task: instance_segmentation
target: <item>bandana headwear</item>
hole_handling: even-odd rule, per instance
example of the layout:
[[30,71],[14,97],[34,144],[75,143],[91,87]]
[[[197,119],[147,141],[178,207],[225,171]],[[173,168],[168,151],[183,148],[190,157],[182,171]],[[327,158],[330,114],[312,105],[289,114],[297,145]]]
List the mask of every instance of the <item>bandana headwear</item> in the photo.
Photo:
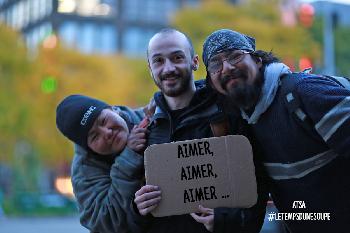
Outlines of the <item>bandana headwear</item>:
[[206,38],[203,47],[203,54],[202,58],[206,68],[210,59],[217,54],[229,50],[242,50],[250,52],[255,52],[255,39],[251,37],[235,31],[227,29],[222,29],[214,32]]

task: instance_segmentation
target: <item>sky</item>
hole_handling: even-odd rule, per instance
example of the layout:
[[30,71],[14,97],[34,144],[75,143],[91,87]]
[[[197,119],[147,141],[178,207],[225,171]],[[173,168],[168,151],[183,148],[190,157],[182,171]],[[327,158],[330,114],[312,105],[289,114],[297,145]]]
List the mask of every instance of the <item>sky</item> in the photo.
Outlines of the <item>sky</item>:
[[[336,2],[341,3],[350,4],[350,0],[327,0],[330,2]],[[303,2],[314,2],[319,0],[300,0]]]

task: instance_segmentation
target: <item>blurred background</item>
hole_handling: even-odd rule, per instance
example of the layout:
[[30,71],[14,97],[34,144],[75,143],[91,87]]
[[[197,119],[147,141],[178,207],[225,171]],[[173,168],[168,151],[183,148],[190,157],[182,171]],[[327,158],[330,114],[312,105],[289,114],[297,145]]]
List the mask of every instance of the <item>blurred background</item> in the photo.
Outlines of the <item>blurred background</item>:
[[[350,1],[253,0],[0,0],[0,230],[10,225],[4,232],[30,232],[13,229],[25,223],[27,217],[36,217],[45,218],[55,216],[58,222],[43,221],[47,225],[67,226],[72,225],[71,232],[80,232],[76,209],[70,181],[70,165],[73,153],[73,145],[58,132],[55,123],[55,109],[59,101],[67,95],[77,93],[93,96],[112,104],[138,107],[146,104],[156,89],[147,67],[146,55],[147,43],[151,36],[160,29],[166,27],[174,27],[188,34],[192,38],[196,51],[201,57],[203,40],[213,31],[222,28],[230,28],[255,37],[257,41],[257,49],[272,51],[296,72],[312,66],[315,73],[329,74],[350,77]],[[205,77],[205,69],[202,63],[200,69],[196,74],[196,80]],[[267,224],[263,232],[279,232]],[[39,226],[40,221],[33,225]],[[33,224],[32,220],[27,223]]]

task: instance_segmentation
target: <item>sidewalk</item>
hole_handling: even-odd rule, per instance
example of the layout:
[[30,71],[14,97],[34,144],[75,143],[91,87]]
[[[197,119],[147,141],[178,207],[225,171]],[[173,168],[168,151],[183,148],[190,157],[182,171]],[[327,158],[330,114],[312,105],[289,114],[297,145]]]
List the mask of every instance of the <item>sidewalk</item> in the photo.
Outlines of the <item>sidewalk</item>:
[[0,217],[0,231],[4,233],[49,233],[88,233],[89,231],[80,225],[78,215],[73,217],[58,217],[36,218],[14,218]]

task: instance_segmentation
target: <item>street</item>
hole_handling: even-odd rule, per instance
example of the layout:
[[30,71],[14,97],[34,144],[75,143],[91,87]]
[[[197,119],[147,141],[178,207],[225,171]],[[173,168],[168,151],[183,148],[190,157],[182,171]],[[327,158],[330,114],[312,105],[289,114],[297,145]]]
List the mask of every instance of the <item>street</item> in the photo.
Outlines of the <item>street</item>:
[[55,233],[88,233],[88,230],[80,225],[78,215],[73,217],[63,217],[31,218],[3,218],[5,217],[0,218],[0,232],[3,233],[48,233],[46,232]]
[[[0,232],[3,233],[59,233],[88,233],[89,231],[80,225],[78,216],[68,217],[56,217],[36,218],[32,217],[24,218],[15,218],[1,217],[0,215]],[[270,222],[265,219],[265,223],[261,233],[279,233],[284,231],[280,231],[277,222]],[[268,205],[267,212],[276,211]]]

